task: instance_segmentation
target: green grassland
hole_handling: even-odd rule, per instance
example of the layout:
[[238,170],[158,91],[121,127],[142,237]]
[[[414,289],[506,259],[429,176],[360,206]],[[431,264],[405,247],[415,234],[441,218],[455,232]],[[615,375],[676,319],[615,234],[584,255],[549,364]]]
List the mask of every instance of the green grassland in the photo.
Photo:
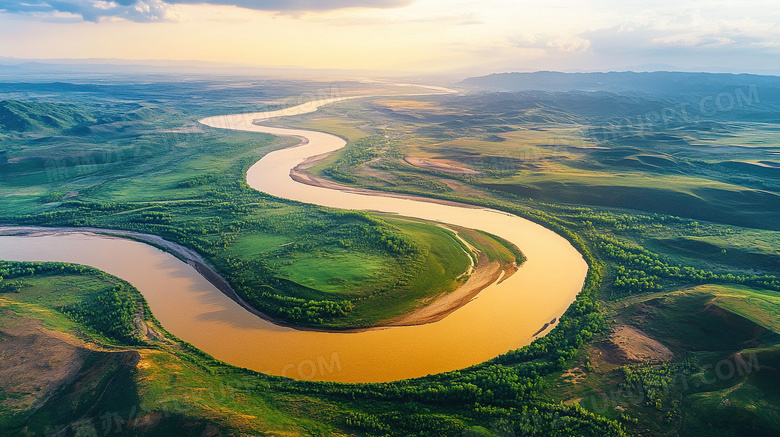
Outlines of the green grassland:
[[[584,97],[575,93],[545,96],[503,94],[483,96],[427,97],[424,105],[396,99],[364,102],[364,113],[370,113],[372,122],[361,125],[365,133],[375,136],[374,152],[357,166],[339,175],[346,183],[345,174],[360,175],[369,184],[394,190],[405,189],[448,193],[453,185],[448,179],[461,180],[488,191],[501,191],[519,197],[549,202],[635,209],[655,213],[663,213],[741,226],[778,230],[776,216],[780,209],[780,174],[772,158],[780,146],[773,133],[777,126],[766,122],[751,122],[750,107],[723,114],[718,120],[704,120],[666,127],[628,126],[618,123],[626,120],[615,115],[598,113],[589,108],[610,103],[604,96]],[[401,160],[405,156],[446,159],[481,173],[477,176],[454,176],[412,167]],[[634,101],[636,108],[669,106],[669,101]],[[307,126],[329,126],[323,115],[310,116]],[[347,125],[342,116],[338,123],[332,122],[329,127],[339,133],[339,127]],[[567,103],[577,100],[580,106],[566,107]],[[616,95],[614,104],[622,103]]]
[[[130,111],[115,112],[90,108],[88,100],[76,109],[48,103],[12,103],[32,119],[49,106],[56,111],[72,110],[72,120],[79,120],[81,125],[54,132],[19,122],[20,129],[0,144],[7,151],[0,184],[3,222],[52,226],[62,225],[93,226],[135,230],[157,234],[190,247],[205,255],[248,302],[268,314],[293,323],[335,328],[365,327],[390,319],[418,306],[422,300],[453,289],[462,273],[467,270],[468,259],[459,242],[437,226],[389,219],[379,221],[366,214],[342,213],[273,198],[251,190],[243,181],[246,168],[267,152],[292,145],[295,139],[278,140],[266,135],[206,130],[201,127],[176,125],[187,116],[161,103],[138,104]],[[81,114],[102,114],[100,121]]]
[[[702,96],[588,92],[475,93],[452,96],[403,97],[351,100],[275,124],[331,131],[348,139],[350,144],[309,171],[344,184],[465,202],[512,212],[563,234],[583,255],[591,268],[583,291],[552,332],[529,346],[468,369],[411,381],[363,385],[291,383],[256,375],[269,383],[244,399],[258,409],[250,411],[203,397],[217,381],[243,381],[246,374],[198,355],[182,370],[177,358],[153,354],[161,369],[155,373],[198,413],[172,416],[165,426],[224,427],[246,433],[262,430],[277,435],[619,435],[623,428],[636,435],[777,435],[778,292],[780,287],[778,198],[776,96],[762,88],[761,101],[708,115],[647,123],[646,115]],[[171,141],[155,130],[114,138],[111,146],[155,144],[154,153],[139,152],[122,165],[92,167],[55,184],[43,163],[12,161],[19,173],[1,179],[3,210],[18,223],[83,224],[141,230],[180,242],[203,253],[234,284],[248,284],[246,291],[270,284],[276,292],[259,297],[257,306],[294,322],[330,326],[349,319],[358,324],[386,318],[388,314],[354,312],[358,302],[388,303],[391,293],[368,295],[356,284],[379,283],[391,270],[417,272],[427,264],[445,291],[468,259],[450,232],[384,216],[344,213],[295,204],[254,193],[234,181],[259,155],[291,143],[255,135],[188,131]],[[637,330],[671,350],[672,360],[645,362],[615,357],[609,336],[621,325]],[[184,86],[144,88],[144,93],[163,92],[152,128],[180,129],[191,115],[204,113],[175,97]],[[467,242],[506,262],[523,256],[493,236],[458,232]],[[10,157],[33,156],[48,142],[11,133],[2,144]],[[201,96],[218,110],[250,106],[238,90],[213,85],[214,94]],[[461,174],[409,165],[405,157],[431,159],[478,172]],[[418,300],[417,291],[431,284],[413,281],[395,291]],[[389,235],[394,244],[376,252],[372,237]],[[295,87],[281,83],[263,98]],[[175,373],[184,373],[194,385],[186,385]],[[164,393],[162,386],[150,386],[148,393]],[[217,103],[219,92],[226,92],[226,104]],[[295,314],[295,308],[306,308],[311,314]],[[89,147],[74,144],[71,154]],[[289,305],[291,296],[307,297]]]
[[[583,378],[573,385],[563,371],[547,379],[549,399],[580,405],[595,413],[623,423],[638,435],[743,435],[776,435],[779,421],[774,406],[778,376],[773,369],[778,343],[775,331],[780,314],[777,304],[780,270],[779,197],[776,124],[753,120],[751,111],[735,111],[706,120],[649,129],[610,128],[608,136],[598,130],[617,115],[594,114],[595,102],[573,111],[567,103],[590,99],[576,93],[539,96],[515,95],[378,99],[362,102],[363,112],[353,107],[349,117],[322,112],[287,122],[292,126],[324,126],[354,141],[311,170],[314,174],[348,184],[466,202],[503,209],[556,228],[573,231],[598,261],[602,279],[600,296],[609,307],[613,325],[639,320],[633,324],[674,350],[674,359],[667,364],[626,362],[585,371]],[[760,361],[760,371],[696,388],[694,382],[716,380],[715,367],[741,366],[735,354]],[[403,160],[408,156],[436,160],[479,172],[476,176],[416,167]],[[566,368],[591,368],[601,340],[597,340]],[[649,316],[635,311],[649,301],[658,302]],[[659,398],[651,388],[660,381],[671,386]],[[641,97],[633,110],[643,111],[655,103]],[[621,97],[598,96],[607,102],[620,103]],[[640,393],[629,391],[639,383],[642,400],[632,403]],[[618,402],[601,399],[617,393]],[[690,384],[682,390],[682,378]],[[364,134],[353,133],[358,125]]]
[[[494,199],[510,203],[515,210],[524,206],[561,216],[551,204],[584,208],[576,220],[585,220],[584,215],[660,214],[682,217],[690,223],[706,220],[700,229],[682,229],[678,226],[644,225],[640,232],[622,232],[625,237],[655,250],[674,263],[728,271],[777,273],[779,188],[771,153],[780,146],[771,133],[777,126],[764,122],[749,122],[753,114],[746,108],[719,115],[717,120],[699,120],[667,127],[627,129],[619,125],[606,136],[597,134],[615,115],[604,116],[591,108],[610,102],[609,96],[593,97],[591,102],[580,94],[536,95],[503,93],[494,95],[427,97],[414,100],[382,99],[362,102],[363,114],[353,108],[354,123],[342,115],[337,120],[326,113],[301,117],[303,126],[327,126],[338,134],[340,125],[354,128],[359,120],[370,120],[360,125],[365,135],[346,134],[356,139],[350,146],[311,170],[317,175],[382,190],[399,191],[453,199]],[[407,156],[440,159],[460,167],[478,171],[479,175],[462,175],[412,166],[402,159]],[[723,142],[735,140],[758,143],[762,147],[742,147],[723,153]],[[636,111],[667,103],[641,100],[635,101]],[[736,167],[732,164],[745,161],[762,164]],[[607,223],[593,225],[613,234]],[[625,103],[616,95],[613,104]],[[579,106],[567,107],[569,101],[576,101]]]
[[612,418],[627,416],[637,418],[637,423],[629,424],[629,430],[661,435],[673,428],[678,435],[738,435],[749,431],[753,435],[776,435],[780,429],[780,412],[777,407],[777,357],[780,350],[780,336],[777,323],[780,301],[776,292],[737,286],[705,285],[670,293],[651,295],[622,300],[613,306],[615,323],[634,327],[665,345],[675,354],[669,362],[631,363],[611,355],[607,338],[601,338],[583,351],[576,367],[583,371],[581,379],[559,378],[548,390],[550,397],[564,401],[575,400],[585,408]]
[[[361,316],[369,325],[374,321],[386,320],[394,315],[407,313],[419,306],[419,302],[427,297],[434,296],[454,290],[463,280],[459,278],[468,270],[470,262],[470,250],[466,247],[449,231],[438,227],[432,228],[430,224],[396,221],[395,225],[402,229],[405,234],[418,241],[423,241],[425,245],[422,250],[427,254],[425,258],[420,259],[420,268],[414,273],[414,278],[404,290],[402,294],[397,292],[378,294],[371,312]],[[375,294],[376,287],[372,287],[363,293]]]

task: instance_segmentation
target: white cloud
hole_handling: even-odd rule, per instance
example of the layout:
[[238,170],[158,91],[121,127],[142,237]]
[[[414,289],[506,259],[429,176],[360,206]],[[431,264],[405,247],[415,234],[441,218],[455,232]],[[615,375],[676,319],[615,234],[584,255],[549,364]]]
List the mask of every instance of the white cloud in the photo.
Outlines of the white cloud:
[[32,2],[24,2],[0,0],[0,13],[25,15],[35,18],[49,19],[56,18],[59,14],[66,13],[84,20],[97,22],[104,19],[117,17],[130,21],[145,22],[168,21],[172,15],[170,11],[180,4],[194,5],[206,4],[222,6],[230,6],[247,9],[266,11],[277,11],[299,13],[303,11],[324,11],[351,8],[393,8],[408,5],[413,0],[119,0],[115,1],[93,0],[43,0]]
[[541,49],[549,53],[564,52],[564,53],[581,52],[587,51],[590,45],[590,41],[586,39],[576,36],[555,35],[547,34],[534,34],[526,33],[515,35],[509,38],[509,42],[514,46],[520,48],[524,48]]

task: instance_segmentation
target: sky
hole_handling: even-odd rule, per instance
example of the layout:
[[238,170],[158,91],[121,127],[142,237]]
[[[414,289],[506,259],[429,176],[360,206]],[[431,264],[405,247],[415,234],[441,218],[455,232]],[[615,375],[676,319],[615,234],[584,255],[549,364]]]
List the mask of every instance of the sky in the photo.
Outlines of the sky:
[[587,71],[675,69],[679,70],[780,73],[780,6],[776,0],[734,1],[655,0],[651,2],[607,0],[584,1],[466,0],[139,0],[42,0],[0,1],[0,57],[36,59],[62,59],[113,58],[137,60],[198,60],[240,65],[442,73],[464,71],[479,73],[546,70]]

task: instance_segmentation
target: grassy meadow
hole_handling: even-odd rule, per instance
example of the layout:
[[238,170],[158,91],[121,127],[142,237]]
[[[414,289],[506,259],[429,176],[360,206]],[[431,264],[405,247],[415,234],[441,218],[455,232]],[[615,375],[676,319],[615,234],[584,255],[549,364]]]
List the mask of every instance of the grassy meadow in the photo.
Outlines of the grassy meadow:
[[[645,114],[648,109],[670,107],[679,103],[641,95],[629,103],[622,95],[524,92],[520,93],[493,93],[411,99],[387,98],[353,103],[347,117],[334,109],[287,122],[289,126],[325,127],[354,141],[349,146],[311,170],[315,174],[348,184],[473,203],[513,212],[548,225],[554,223],[576,233],[592,251],[601,270],[600,298],[606,306],[605,316],[612,329],[601,333],[569,365],[547,381],[546,395],[552,401],[578,406],[625,424],[629,432],[639,435],[740,435],[748,430],[756,435],[775,435],[778,431],[773,398],[778,379],[773,369],[780,312],[776,300],[780,270],[780,201],[780,152],[775,123],[768,123],[764,114],[779,102],[767,97],[762,103],[695,120],[675,120],[668,126],[642,125],[624,114]],[[615,333],[625,324],[671,350],[671,358],[647,360],[615,352]],[[708,385],[703,383],[741,365],[743,357],[751,365],[742,373]],[[410,165],[406,157],[420,158],[470,172]],[[353,132],[358,125],[364,134]],[[601,110],[610,106],[620,111]]]
[[[16,431],[25,425],[39,433],[56,423],[65,426],[64,436],[103,431],[116,411],[124,427],[116,434],[160,434],[185,429],[190,433],[238,435],[502,436],[513,435],[709,435],[713,436],[778,435],[780,414],[777,410],[780,302],[780,143],[777,138],[778,89],[766,77],[748,77],[761,84],[759,99],[746,82],[690,87],[671,82],[649,90],[479,90],[464,82],[458,95],[355,99],[274,124],[333,132],[349,140],[348,146],[309,170],[313,175],[349,185],[471,203],[520,215],[562,234],[582,253],[590,268],[583,291],[551,332],[528,346],[467,369],[389,384],[343,384],[299,382],[249,372],[219,363],[163,332],[131,289],[119,287],[115,298],[98,301],[123,315],[134,301],[136,314],[130,325],[105,328],[99,307],[79,304],[122,283],[90,271],[69,270],[67,274],[7,275],[0,284],[19,283],[0,295],[6,316],[0,322],[3,338],[17,338],[39,324],[90,345],[59,349],[63,357],[85,357],[80,371],[49,383],[57,388],[47,402],[23,409],[11,398],[28,396],[2,383],[2,427]],[[0,113],[0,213],[3,224],[86,225],[136,230],[160,235],[201,252],[255,307],[293,323],[338,328],[371,325],[414,309],[415,303],[452,289],[469,265],[468,250],[449,229],[390,216],[337,211],[289,202],[252,191],[242,182],[244,170],[266,152],[294,144],[294,140],[204,129],[192,123],[201,116],[278,107],[300,90],[333,89],[331,84],[279,81],[226,84],[218,81],[84,88],[54,84],[3,84],[0,88],[37,105],[6,104],[14,114]],[[458,229],[459,236],[492,258],[509,264],[523,255],[496,237]],[[703,112],[697,103],[724,92],[737,97],[733,108]],[[341,83],[341,95],[370,91],[370,84]],[[117,396],[100,396],[107,384]]]
[[[266,196],[245,186],[244,171],[265,153],[295,144],[295,139],[277,140],[267,135],[208,130],[193,123],[202,114],[177,103],[107,103],[95,97],[70,105],[14,102],[4,121],[10,134],[1,144],[7,154],[0,183],[3,222],[49,226],[84,225],[149,232],[189,246],[203,254],[251,304],[270,315],[294,323],[335,328],[365,327],[392,319],[419,305],[419,301],[455,289],[456,279],[467,270],[469,258],[458,241],[437,226],[394,220],[376,220],[365,214],[339,213]],[[45,119],[45,110],[52,109],[70,114],[43,127],[34,120]],[[267,285],[273,290],[257,296],[256,289]]]

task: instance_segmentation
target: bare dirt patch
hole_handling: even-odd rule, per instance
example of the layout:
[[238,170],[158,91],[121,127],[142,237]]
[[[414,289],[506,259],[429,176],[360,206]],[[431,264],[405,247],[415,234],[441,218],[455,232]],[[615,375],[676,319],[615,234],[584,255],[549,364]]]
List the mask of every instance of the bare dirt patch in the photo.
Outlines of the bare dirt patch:
[[[29,319],[17,319],[0,329],[0,389],[6,397],[0,404],[12,410],[21,411],[40,405],[45,402],[54,390],[73,379],[78,373],[84,362],[84,358],[90,351],[67,342],[58,334],[41,327],[40,322]],[[7,314],[2,317],[12,317]]]
[[624,364],[648,361],[659,362],[664,362],[668,361],[673,357],[673,353],[665,346],[638,329],[625,325],[619,325],[614,327],[608,338],[602,344],[602,349],[606,360],[614,364]]
[[433,158],[422,158],[407,156],[404,161],[413,166],[430,170],[463,175],[478,175],[482,173],[471,169],[461,167],[459,163],[450,160]]
[[568,383],[575,384],[579,383],[586,377],[586,373],[579,367],[575,367],[567,370],[561,376],[564,381]]

